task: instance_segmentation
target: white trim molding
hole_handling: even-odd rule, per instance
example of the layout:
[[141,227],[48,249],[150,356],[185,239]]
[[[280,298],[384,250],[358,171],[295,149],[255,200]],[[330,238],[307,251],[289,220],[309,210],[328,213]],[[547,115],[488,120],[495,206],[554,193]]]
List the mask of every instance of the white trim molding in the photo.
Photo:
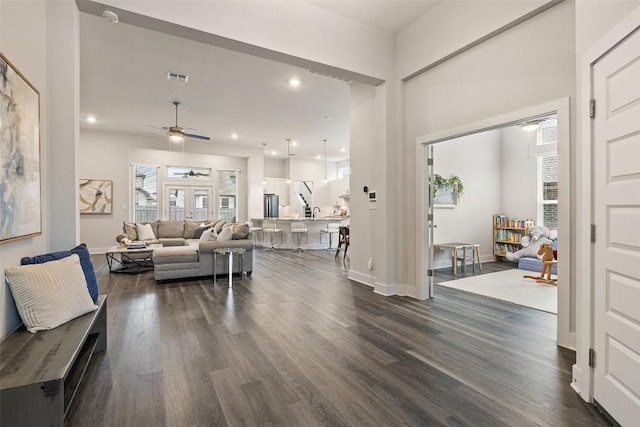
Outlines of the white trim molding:
[[[559,195],[558,232],[559,252],[565,254],[558,261],[558,297],[557,338],[558,345],[575,350],[576,340],[575,330],[571,330],[572,324],[571,320],[572,306],[571,284],[570,245],[571,234],[570,229],[571,208],[570,187],[571,176],[570,171],[570,122],[570,98],[562,98],[550,102],[470,123],[454,128],[429,134],[416,138],[417,179],[416,192],[416,218],[422,219],[424,214],[422,208],[425,204],[424,184],[427,180],[427,171],[424,165],[426,147],[435,143],[476,133],[500,128],[552,113],[557,113],[558,129]],[[427,288],[425,263],[428,249],[426,245],[427,228],[421,219],[418,223],[418,236],[423,236],[422,242],[417,242],[416,276],[421,281],[416,284],[417,291],[423,291]]]
[[592,163],[592,126],[589,117],[589,103],[592,98],[592,80],[593,66],[614,47],[633,33],[640,30],[640,8],[639,6],[615,27],[596,42],[582,56],[580,61],[581,85],[579,89],[581,102],[577,125],[582,134],[578,139],[575,159],[576,163],[577,196],[576,229],[576,258],[578,262],[576,268],[576,362],[572,370],[572,388],[587,402],[593,402],[594,373],[589,364],[589,349],[594,348],[593,303],[592,299],[594,288],[592,269],[593,259],[590,226],[592,222],[592,187],[591,183]]

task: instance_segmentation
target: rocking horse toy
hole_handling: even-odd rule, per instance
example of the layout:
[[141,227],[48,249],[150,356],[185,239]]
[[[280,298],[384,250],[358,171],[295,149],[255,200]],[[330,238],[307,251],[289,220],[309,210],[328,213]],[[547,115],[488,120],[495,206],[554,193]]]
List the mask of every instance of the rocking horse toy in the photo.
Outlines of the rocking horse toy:
[[[552,266],[558,262],[554,259],[552,245],[545,243],[543,243],[538,250],[537,254],[542,257],[543,268],[539,276],[533,276],[525,275],[524,278],[528,278],[535,279],[537,283],[540,283],[556,285],[557,279],[552,279],[551,276],[552,270]],[[545,274],[547,275],[545,280]]]

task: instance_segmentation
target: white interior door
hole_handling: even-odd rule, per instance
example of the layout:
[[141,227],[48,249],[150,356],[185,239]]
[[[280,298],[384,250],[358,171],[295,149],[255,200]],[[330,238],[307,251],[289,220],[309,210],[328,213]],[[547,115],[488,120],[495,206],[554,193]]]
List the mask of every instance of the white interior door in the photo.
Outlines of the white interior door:
[[211,200],[213,192],[213,187],[209,186],[165,185],[164,199],[163,218],[170,220],[186,220],[201,221],[213,218],[212,205]]
[[593,124],[594,194],[593,205],[596,230],[596,240],[594,250],[594,329],[595,363],[593,396],[604,409],[623,426],[638,425],[640,418],[640,32],[636,33],[607,54],[593,66],[593,89],[596,102],[596,116]]

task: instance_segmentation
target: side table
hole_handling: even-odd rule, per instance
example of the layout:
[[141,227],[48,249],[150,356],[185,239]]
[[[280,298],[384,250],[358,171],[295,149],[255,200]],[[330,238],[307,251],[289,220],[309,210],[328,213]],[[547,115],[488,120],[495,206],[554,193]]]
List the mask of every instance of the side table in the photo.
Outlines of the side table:
[[228,264],[228,272],[229,288],[232,288],[233,264],[233,255],[235,254],[239,255],[241,260],[240,267],[240,280],[242,280],[243,273],[244,269],[244,258],[245,248],[218,248],[213,250],[213,284],[217,283],[216,274],[217,255],[227,255],[229,263]]

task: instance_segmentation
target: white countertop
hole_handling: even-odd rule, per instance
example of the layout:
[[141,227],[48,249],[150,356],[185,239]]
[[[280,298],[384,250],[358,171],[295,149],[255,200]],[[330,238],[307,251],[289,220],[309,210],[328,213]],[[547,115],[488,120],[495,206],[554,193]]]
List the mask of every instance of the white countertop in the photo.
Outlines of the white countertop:
[[266,221],[264,220],[271,221],[328,221],[345,220],[349,219],[349,216],[327,216],[320,218],[310,218],[306,217],[294,218],[287,218],[283,217],[273,218],[252,218],[252,222],[253,220]]

